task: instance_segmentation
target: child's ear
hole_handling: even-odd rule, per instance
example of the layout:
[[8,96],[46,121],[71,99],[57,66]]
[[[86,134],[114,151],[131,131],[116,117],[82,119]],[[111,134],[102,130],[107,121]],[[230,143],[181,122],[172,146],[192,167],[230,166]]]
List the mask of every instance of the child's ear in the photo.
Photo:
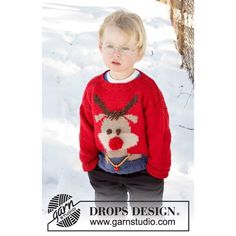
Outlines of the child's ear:
[[99,42],[99,49],[101,53],[102,50],[102,42]]
[[139,50],[137,58],[137,62],[141,60],[143,57],[143,52],[142,54]]

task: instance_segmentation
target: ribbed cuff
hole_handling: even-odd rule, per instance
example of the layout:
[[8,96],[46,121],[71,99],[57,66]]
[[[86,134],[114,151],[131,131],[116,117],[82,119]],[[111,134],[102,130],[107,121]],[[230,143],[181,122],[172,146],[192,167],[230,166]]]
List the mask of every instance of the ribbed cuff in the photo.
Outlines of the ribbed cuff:
[[146,168],[148,173],[154,177],[156,178],[163,179],[168,177],[168,175],[169,171],[160,171],[156,169],[155,169],[148,164],[147,163],[147,168]]

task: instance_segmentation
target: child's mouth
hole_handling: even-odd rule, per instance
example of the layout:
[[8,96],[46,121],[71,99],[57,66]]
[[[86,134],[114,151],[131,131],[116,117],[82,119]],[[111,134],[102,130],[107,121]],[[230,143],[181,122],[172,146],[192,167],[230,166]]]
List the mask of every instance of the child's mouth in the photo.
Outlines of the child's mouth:
[[112,61],[112,64],[115,65],[120,65],[120,63],[115,61]]

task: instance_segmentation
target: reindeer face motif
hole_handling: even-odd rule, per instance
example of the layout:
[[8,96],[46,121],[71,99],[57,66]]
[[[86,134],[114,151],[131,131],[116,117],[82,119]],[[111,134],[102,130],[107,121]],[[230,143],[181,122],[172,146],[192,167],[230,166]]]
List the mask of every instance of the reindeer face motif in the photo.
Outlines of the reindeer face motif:
[[104,146],[106,150],[111,157],[119,156],[127,154],[127,149],[131,147],[136,145],[138,141],[138,136],[131,132],[131,128],[128,121],[132,121],[133,123],[137,123],[137,116],[131,115],[126,115],[126,112],[135,104],[137,100],[137,95],[120,111],[114,111],[110,112],[106,107],[104,103],[101,101],[99,97],[95,95],[94,100],[104,112],[103,114],[95,115],[95,120],[97,122],[103,119],[101,127],[101,131],[98,135],[99,139]]

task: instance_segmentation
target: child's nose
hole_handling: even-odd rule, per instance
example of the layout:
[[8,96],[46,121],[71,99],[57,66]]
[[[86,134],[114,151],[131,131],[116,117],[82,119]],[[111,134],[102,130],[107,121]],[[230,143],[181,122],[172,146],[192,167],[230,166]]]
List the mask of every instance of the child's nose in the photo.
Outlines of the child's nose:
[[118,48],[114,48],[113,53],[113,55],[120,56],[121,54],[120,49]]

